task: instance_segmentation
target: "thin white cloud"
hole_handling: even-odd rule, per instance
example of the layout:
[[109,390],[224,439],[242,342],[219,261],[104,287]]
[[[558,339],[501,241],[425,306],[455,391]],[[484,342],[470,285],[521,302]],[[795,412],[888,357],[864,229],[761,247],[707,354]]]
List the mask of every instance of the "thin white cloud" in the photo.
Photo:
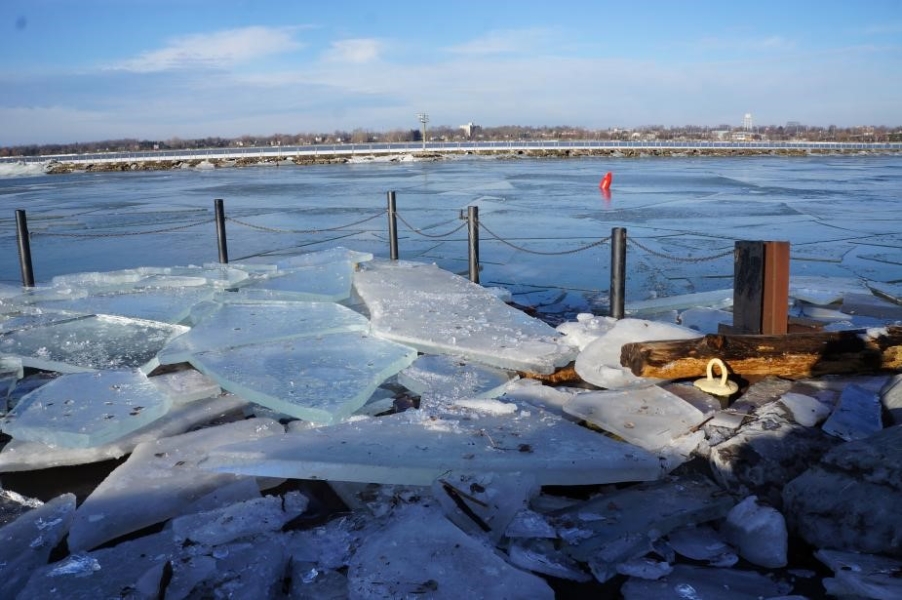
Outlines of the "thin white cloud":
[[362,64],[372,62],[379,59],[384,46],[382,42],[376,39],[350,39],[333,42],[330,49],[326,53],[324,58],[329,61]]
[[550,30],[542,28],[532,28],[519,30],[498,30],[489,32],[485,35],[465,43],[447,48],[450,53],[465,55],[484,55],[513,54],[534,51],[540,46],[545,46],[553,35]]
[[109,68],[138,72],[152,72],[186,68],[220,68],[298,49],[304,45],[294,39],[295,28],[274,28],[255,26],[203,34],[196,34],[173,39],[163,48],[143,53],[136,57],[113,64]]

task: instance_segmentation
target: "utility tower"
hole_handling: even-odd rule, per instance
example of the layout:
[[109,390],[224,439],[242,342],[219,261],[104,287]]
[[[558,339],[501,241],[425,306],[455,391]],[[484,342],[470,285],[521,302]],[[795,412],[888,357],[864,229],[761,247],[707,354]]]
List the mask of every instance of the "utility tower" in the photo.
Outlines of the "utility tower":
[[417,116],[419,121],[422,125],[423,132],[422,137],[423,151],[426,147],[427,124],[429,120],[429,115],[425,113],[419,113]]
[[752,131],[753,127],[753,119],[751,113],[745,113],[743,121],[743,129],[746,131]]

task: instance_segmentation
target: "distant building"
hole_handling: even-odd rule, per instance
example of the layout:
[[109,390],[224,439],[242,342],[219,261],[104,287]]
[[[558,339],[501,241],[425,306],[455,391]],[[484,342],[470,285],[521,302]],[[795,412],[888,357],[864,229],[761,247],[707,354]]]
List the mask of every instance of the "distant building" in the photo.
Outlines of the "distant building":
[[742,128],[746,131],[752,131],[753,127],[753,119],[751,113],[745,113],[743,120],[743,124]]
[[466,124],[458,127],[463,131],[466,138],[471,139],[475,136],[474,135],[482,128],[474,123],[470,122]]

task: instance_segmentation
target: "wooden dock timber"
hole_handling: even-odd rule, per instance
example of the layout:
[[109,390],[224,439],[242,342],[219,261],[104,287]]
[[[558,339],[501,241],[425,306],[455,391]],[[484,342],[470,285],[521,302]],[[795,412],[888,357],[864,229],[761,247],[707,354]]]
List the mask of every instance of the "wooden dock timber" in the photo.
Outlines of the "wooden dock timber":
[[637,376],[666,379],[678,379],[705,376],[708,362],[713,358],[720,358],[725,362],[730,372],[741,375],[771,375],[789,378],[813,377],[830,374],[869,373],[891,371],[902,372],[902,326],[895,325],[887,328],[885,334],[869,339],[864,330],[773,335],[744,335],[712,334],[692,340],[637,342],[623,345],[621,352],[621,364]]

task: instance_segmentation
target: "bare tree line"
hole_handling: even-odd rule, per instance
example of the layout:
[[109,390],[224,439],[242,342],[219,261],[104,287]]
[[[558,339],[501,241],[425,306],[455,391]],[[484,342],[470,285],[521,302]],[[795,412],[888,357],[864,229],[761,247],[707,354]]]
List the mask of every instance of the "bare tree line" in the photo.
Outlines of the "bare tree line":
[[[748,130],[724,124],[713,127],[689,125],[678,127],[651,125],[627,129],[614,128],[599,130],[568,126],[545,126],[539,127],[512,125],[489,127],[474,126],[468,129],[446,125],[430,126],[426,133],[428,141],[456,141],[479,140],[489,141],[532,140],[715,140],[741,133],[749,139],[778,141],[893,142],[902,141],[902,127],[870,126],[842,128],[833,125],[824,127],[789,124],[785,126],[761,126]],[[164,140],[141,140],[130,138],[84,142],[49,144],[34,144],[0,147],[0,157],[33,156],[103,152],[169,150],[325,144],[397,143],[422,141],[423,132],[419,129],[395,129],[383,131],[358,128],[350,131],[338,130],[331,132],[286,134],[278,133],[266,136],[214,137],[187,139],[176,137]]]

